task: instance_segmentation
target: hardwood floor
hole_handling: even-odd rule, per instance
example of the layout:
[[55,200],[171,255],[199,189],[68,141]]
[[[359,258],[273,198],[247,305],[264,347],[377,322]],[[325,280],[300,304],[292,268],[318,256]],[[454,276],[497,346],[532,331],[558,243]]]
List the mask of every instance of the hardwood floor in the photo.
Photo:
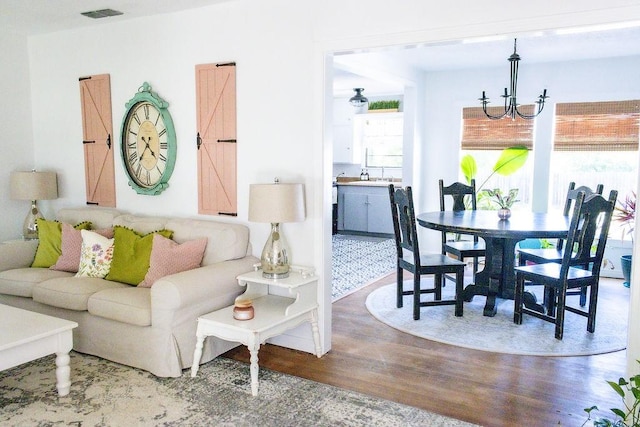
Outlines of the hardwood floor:
[[[612,416],[608,408],[620,407],[621,402],[606,382],[625,375],[626,353],[622,351],[607,354],[584,357],[545,357],[509,355],[466,349],[426,340],[398,331],[381,323],[371,316],[365,307],[365,298],[373,289],[396,281],[393,274],[333,304],[333,333],[332,350],[320,359],[310,354],[271,345],[262,346],[259,356],[262,367],[417,407],[443,415],[486,426],[581,426],[586,419],[584,408],[597,404],[600,416]],[[245,347],[241,346],[226,353],[227,357],[248,362],[249,354]]]

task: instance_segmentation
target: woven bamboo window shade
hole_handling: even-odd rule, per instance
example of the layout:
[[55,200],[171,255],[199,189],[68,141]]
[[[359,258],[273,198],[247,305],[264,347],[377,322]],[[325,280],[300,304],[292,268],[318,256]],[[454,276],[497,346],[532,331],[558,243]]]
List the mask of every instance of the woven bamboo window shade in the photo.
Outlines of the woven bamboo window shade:
[[595,102],[583,103],[561,103],[556,105],[556,116],[554,142],[554,151],[637,151],[639,138],[640,100],[631,100],[629,101]]
[[[507,118],[496,120],[489,119],[484,113],[482,107],[469,107],[463,109],[463,132],[461,146],[462,150],[500,150],[519,145],[532,149],[533,145],[533,132],[535,120],[526,120],[518,117],[514,120]],[[534,105],[523,105],[518,107],[523,114],[531,115],[534,111]],[[505,111],[503,107],[488,107],[487,109],[490,114],[498,115]]]

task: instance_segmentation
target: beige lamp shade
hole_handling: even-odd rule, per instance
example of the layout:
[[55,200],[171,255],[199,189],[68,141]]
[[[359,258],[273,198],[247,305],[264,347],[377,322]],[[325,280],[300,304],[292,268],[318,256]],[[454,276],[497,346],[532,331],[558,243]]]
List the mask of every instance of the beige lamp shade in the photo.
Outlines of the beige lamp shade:
[[249,221],[254,222],[279,223],[298,222],[303,221],[305,217],[304,184],[293,184],[275,183],[273,184],[251,184],[249,198]]
[[280,279],[288,277],[290,268],[289,261],[290,256],[286,240],[280,230],[280,223],[304,221],[305,217],[304,188],[302,184],[282,184],[277,182],[273,184],[251,184],[249,198],[249,221],[271,223],[271,232],[261,254],[261,265],[263,278]]
[[55,172],[18,171],[11,173],[10,180],[10,191],[11,199],[18,200],[49,200],[58,198],[57,183],[57,177]]

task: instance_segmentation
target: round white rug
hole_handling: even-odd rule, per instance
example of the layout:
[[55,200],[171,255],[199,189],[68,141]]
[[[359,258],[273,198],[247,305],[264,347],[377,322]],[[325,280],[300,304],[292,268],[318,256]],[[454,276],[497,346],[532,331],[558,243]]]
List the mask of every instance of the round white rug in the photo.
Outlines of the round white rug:
[[[404,296],[404,305],[401,309],[396,308],[396,285],[392,284],[376,289],[367,296],[366,307],[372,315],[382,322],[401,331],[427,339],[444,343],[473,349],[511,354],[546,356],[574,356],[606,353],[626,349],[628,301],[624,302],[606,296],[606,284],[601,282],[598,303],[595,332],[592,334],[586,331],[587,318],[566,311],[563,341],[554,338],[554,324],[524,314],[522,325],[513,324],[513,300],[497,299],[497,313],[495,317],[487,317],[482,315],[485,300],[484,296],[475,296],[471,302],[464,302],[464,317],[454,317],[454,305],[427,307],[421,307],[421,318],[415,322],[412,315],[412,296]],[[452,292],[454,287],[452,283],[445,287],[443,293]],[[404,283],[405,289],[410,289],[412,281]],[[579,297],[571,296],[569,300],[573,302]],[[423,281],[433,279],[424,276]]]

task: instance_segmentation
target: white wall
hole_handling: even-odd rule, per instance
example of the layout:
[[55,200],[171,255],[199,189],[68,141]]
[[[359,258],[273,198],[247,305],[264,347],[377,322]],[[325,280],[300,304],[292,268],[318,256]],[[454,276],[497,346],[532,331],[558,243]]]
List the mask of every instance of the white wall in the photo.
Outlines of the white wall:
[[10,172],[20,170],[31,170],[34,166],[34,151],[32,133],[30,92],[28,75],[29,69],[26,37],[0,31],[0,50],[2,57],[0,64],[0,91],[2,98],[0,105],[0,128],[2,132],[0,139],[1,154],[0,159],[0,210],[0,242],[20,237],[24,219],[30,207],[30,202],[11,200],[9,188]]
[[[237,0],[191,11],[29,38],[30,83],[35,167],[56,169],[61,175],[61,199],[48,205],[49,209],[84,203],[84,193],[78,77],[89,74],[111,73],[114,133],[117,137],[125,104],[144,80],[169,102],[178,137],[178,158],[169,189],[157,197],[138,196],[127,186],[120,159],[116,159],[116,186],[119,209],[140,213],[192,215],[196,214],[194,64],[233,60],[237,61],[238,107],[239,222],[246,222],[248,184],[270,181],[275,174],[283,180],[306,183],[308,219],[303,223],[285,225],[284,230],[291,243],[294,263],[314,265],[320,270],[322,303],[320,319],[325,350],[330,342],[330,309],[327,279],[330,275],[330,189],[325,187],[331,176],[331,150],[323,136],[327,96],[325,59],[331,52],[368,47],[458,39],[464,37],[517,32],[640,18],[640,1],[611,0],[605,4],[599,0],[542,0],[535,2],[495,1],[490,8],[481,2],[466,0],[439,3],[411,0],[391,4],[386,0],[328,0],[321,2]],[[259,251],[268,233],[267,226],[250,224],[255,251]],[[26,74],[26,63],[17,51],[13,54],[23,72],[11,72],[15,77]],[[15,103],[30,91],[22,78],[20,94],[6,100]],[[28,103],[17,120],[28,124]],[[11,213],[3,202],[0,213]],[[4,139],[2,147],[12,145]],[[353,25],[362,20],[367,25]]]
[[[115,148],[117,207],[123,211],[151,215],[197,216],[195,64],[232,61],[237,62],[238,170],[238,218],[221,217],[223,221],[247,222],[248,192],[250,183],[271,182],[277,176],[283,182],[301,182],[306,185],[307,219],[304,223],[284,224],[283,231],[290,242],[293,264],[315,265],[313,250],[313,229],[320,227],[314,203],[315,189],[312,181],[314,160],[309,129],[312,120],[310,104],[304,89],[312,86],[312,28],[310,11],[295,2],[279,0],[265,4],[253,1],[250,11],[243,1],[224,3],[218,6],[89,28],[31,37],[29,42],[35,154],[36,166],[59,171],[60,199],[43,205],[50,217],[59,207],[84,205],[85,199],[82,128],[78,77],[106,73],[110,74]],[[120,126],[126,105],[144,81],[148,81],[156,92],[168,102],[177,133],[177,159],[168,189],[158,196],[137,195],[128,185],[119,151]],[[259,255],[269,232],[268,224],[250,224],[254,254]]]

